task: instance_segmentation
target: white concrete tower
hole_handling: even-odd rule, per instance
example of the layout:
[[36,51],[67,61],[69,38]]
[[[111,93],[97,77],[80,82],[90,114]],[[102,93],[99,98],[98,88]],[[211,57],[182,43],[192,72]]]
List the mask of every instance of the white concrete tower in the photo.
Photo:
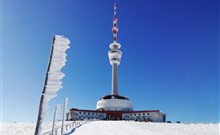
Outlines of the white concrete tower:
[[122,55],[122,52],[119,50],[121,46],[117,41],[117,33],[119,29],[118,30],[117,24],[117,20],[118,20],[116,16],[116,4],[114,4],[114,9],[113,26],[112,30],[113,34],[113,44],[112,42],[109,46],[111,50],[108,53],[109,60],[111,65],[112,65],[112,90],[111,94],[114,95],[118,95],[118,66],[120,63]]
[[121,46],[117,41],[117,35],[118,29],[117,25],[116,8],[116,4],[114,4],[114,9],[113,26],[112,30],[113,34],[113,44],[112,42],[109,46],[111,50],[108,53],[110,63],[112,66],[112,86],[111,95],[107,95],[102,97],[98,101],[96,105],[96,109],[98,110],[111,111],[131,111],[133,110],[133,106],[131,102],[128,97],[118,95],[118,66],[120,63],[122,55],[122,52],[119,50]]

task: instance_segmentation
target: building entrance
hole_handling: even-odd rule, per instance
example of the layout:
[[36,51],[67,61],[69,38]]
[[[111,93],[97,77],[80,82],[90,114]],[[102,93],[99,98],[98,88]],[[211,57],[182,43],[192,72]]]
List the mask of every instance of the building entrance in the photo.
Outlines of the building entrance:
[[110,120],[122,120],[122,113],[120,112],[114,111],[116,112],[107,112],[107,119]]

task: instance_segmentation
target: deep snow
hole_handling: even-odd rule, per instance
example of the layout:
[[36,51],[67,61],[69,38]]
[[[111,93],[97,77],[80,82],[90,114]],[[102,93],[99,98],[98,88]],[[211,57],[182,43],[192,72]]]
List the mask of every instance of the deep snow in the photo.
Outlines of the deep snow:
[[[150,123],[129,121],[91,121],[93,122],[88,122],[88,123],[78,127],[78,128],[71,130],[68,131],[67,135],[71,134],[72,135],[126,135],[219,135],[219,132],[220,124],[201,124],[203,123],[195,124],[186,124],[180,123],[182,124],[172,123]],[[35,126],[36,122],[28,122],[26,123],[4,123],[2,124],[2,128],[1,135],[33,135],[34,133]],[[51,127],[52,123],[44,123],[43,126],[43,131],[45,132],[51,130]],[[57,126],[61,125],[60,121],[57,125]]]

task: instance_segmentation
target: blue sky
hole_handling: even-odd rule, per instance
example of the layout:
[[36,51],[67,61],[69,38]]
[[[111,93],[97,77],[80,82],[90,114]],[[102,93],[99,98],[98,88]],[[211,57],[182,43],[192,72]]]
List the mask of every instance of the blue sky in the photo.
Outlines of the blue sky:
[[[156,0],[117,0],[117,13],[119,30],[118,35],[118,42],[122,45],[121,49],[123,53],[122,59],[119,69],[119,94],[129,97],[133,103],[135,110],[145,110],[158,109],[167,114],[167,120],[173,121],[192,122],[219,122],[219,11],[219,2],[216,0]],[[63,88],[58,92],[58,96],[50,101],[46,120],[52,120],[52,114],[56,104],[62,104],[65,97],[69,98],[68,108],[95,109],[97,100],[102,96],[110,94],[111,90],[111,66],[108,59],[109,44],[112,42],[112,36],[113,0],[40,0],[36,1],[24,0],[15,1],[13,0],[2,1],[2,74],[2,109],[3,122],[26,121],[36,121],[37,117],[40,95],[42,91],[53,35],[63,35],[71,40],[71,47],[67,52],[67,61],[66,65],[62,70],[66,75],[63,79]]]

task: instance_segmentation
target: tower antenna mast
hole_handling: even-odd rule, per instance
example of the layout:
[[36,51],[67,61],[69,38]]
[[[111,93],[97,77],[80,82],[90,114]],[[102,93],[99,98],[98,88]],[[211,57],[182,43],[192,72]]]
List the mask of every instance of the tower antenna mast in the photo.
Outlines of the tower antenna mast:
[[112,90],[111,94],[114,95],[118,95],[118,66],[120,63],[122,55],[122,52],[119,50],[121,46],[117,41],[117,33],[119,30],[117,24],[118,18],[117,20],[116,11],[116,3],[114,3],[114,10],[113,25],[112,29],[113,35],[113,44],[112,42],[109,46],[111,50],[108,53],[110,63],[112,66]]
[[119,29],[118,30],[117,21],[118,20],[116,14],[116,3],[114,3],[114,11],[113,24],[112,33],[113,31],[113,42],[117,42],[117,33]]

